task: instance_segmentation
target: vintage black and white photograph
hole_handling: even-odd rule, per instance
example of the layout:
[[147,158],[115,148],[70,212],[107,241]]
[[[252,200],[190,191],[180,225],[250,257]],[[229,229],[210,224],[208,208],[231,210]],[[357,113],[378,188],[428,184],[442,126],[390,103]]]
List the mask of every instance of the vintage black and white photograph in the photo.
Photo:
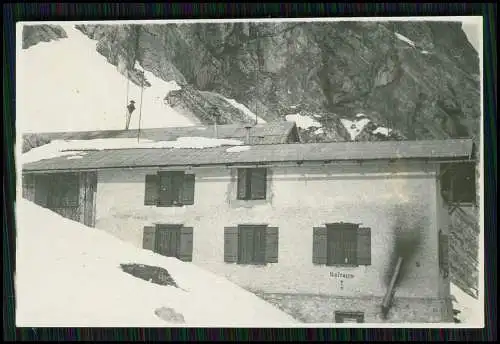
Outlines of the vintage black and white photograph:
[[46,22],[17,23],[16,104],[18,196],[16,204],[16,325],[20,327],[452,327],[478,328],[484,326],[482,131],[482,17],[412,17],[404,18],[357,18]]

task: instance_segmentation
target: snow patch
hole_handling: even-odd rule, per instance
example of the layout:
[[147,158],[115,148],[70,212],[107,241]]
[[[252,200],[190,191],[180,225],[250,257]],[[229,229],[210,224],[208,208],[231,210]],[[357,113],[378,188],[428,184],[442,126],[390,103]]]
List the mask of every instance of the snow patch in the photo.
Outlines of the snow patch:
[[84,157],[81,155],[73,155],[75,156],[71,156],[67,157],[68,160],[72,160],[81,159]]
[[[138,128],[141,102],[141,87],[131,82],[101,55],[96,50],[97,41],[91,39],[71,25],[62,24],[69,37],[22,49],[18,57],[17,82],[17,114],[22,132],[82,131],[124,129],[126,117],[126,106],[129,100],[135,100],[137,109],[133,112],[130,126],[131,130]],[[190,126],[199,124],[196,119],[190,119],[172,109],[163,99],[171,91],[181,89],[174,80],[167,82],[146,71],[145,76],[151,87],[145,87],[143,94],[141,128],[148,128]],[[129,91],[127,98],[127,87]]]
[[[227,280],[192,264],[135,247],[131,244],[120,240],[103,230],[85,226],[21,198],[17,203],[16,287],[16,325],[20,327],[171,327],[183,322],[190,326],[203,327],[227,326],[232,327],[269,327],[292,326],[299,323],[275,307]],[[167,270],[182,289],[148,282],[122,271],[120,264],[134,263],[160,267]]]
[[170,148],[187,149],[198,149],[216,147],[227,145],[240,145],[244,143],[238,140],[209,138],[203,137],[180,137],[173,141],[155,141],[143,139],[138,142],[136,138],[121,138],[103,139],[81,140],[55,140],[45,145],[32,149],[21,156],[21,164],[68,155],[80,155],[80,151],[91,150],[130,149]]
[[421,53],[425,55],[430,54],[430,52],[425,50],[421,51]]
[[450,293],[453,297],[454,308],[460,311],[457,317],[461,322],[463,324],[473,325],[474,324],[481,324],[483,316],[483,309],[482,305],[480,301],[471,297],[454,284],[450,282]]
[[243,104],[239,103],[233,99],[230,99],[222,96],[220,96],[234,107],[240,110],[244,113],[252,120],[253,120],[257,119],[257,123],[266,123],[266,121],[261,118],[257,116]]
[[357,118],[363,118],[367,116],[363,113],[359,113],[357,114],[356,115]]
[[286,116],[286,120],[289,121],[295,122],[298,127],[303,129],[307,129],[311,127],[321,127],[321,124],[314,119],[309,116],[305,116],[298,114],[292,114]]
[[348,132],[351,138],[351,140],[355,140],[355,139],[361,132],[364,128],[370,121],[370,120],[366,118],[363,118],[357,121],[353,121],[346,119],[342,119],[340,120],[341,122]]
[[415,47],[415,43],[411,40],[403,35],[400,34],[396,32],[395,35],[399,40],[403,41],[412,46]]
[[371,133],[376,134],[378,133],[383,135],[388,136],[392,130],[392,129],[387,128],[383,127],[378,127]]
[[314,130],[314,134],[315,134],[319,135],[317,134],[322,134],[324,133],[324,129],[322,128],[317,129],[315,132]]
[[236,147],[231,147],[226,149],[226,152],[241,152],[250,150],[251,147],[249,146],[234,146]]

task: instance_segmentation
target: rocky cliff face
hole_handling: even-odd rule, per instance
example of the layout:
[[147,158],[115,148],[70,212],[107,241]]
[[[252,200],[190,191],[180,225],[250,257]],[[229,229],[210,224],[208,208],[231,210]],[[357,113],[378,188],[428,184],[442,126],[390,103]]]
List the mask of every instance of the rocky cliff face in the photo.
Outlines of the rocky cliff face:
[[63,28],[57,25],[28,25],[23,28],[23,35],[22,48],[26,49],[41,42],[47,42],[58,39],[67,37],[67,35]]
[[[302,135],[307,141],[348,140],[353,136],[340,119],[355,121],[360,112],[370,119],[370,124],[360,129],[356,136],[356,140],[372,140],[392,138],[423,139],[477,136],[479,132],[480,104],[479,56],[467,39],[459,23],[431,22],[331,22],[247,23],[142,25],[81,25],[77,28],[97,42],[97,50],[122,72],[133,71],[136,60],[145,69],[166,80],[175,80],[183,89],[166,95],[166,100],[173,106],[192,113],[204,122],[212,122],[214,107],[223,112],[223,122],[237,122],[249,120],[239,112],[234,116],[226,109],[221,109],[216,93],[243,104],[266,121],[284,120],[287,115],[297,114],[313,117],[322,128],[315,127],[303,130]],[[393,129],[389,135],[375,134],[380,126]]]

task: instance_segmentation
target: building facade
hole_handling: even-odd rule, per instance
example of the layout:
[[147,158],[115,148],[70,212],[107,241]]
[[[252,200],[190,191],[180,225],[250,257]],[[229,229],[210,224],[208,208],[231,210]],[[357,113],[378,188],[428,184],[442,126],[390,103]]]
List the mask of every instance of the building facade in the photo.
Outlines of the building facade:
[[[132,168],[111,162],[119,152],[99,152],[85,156],[86,161],[57,159],[28,165],[24,177],[36,186],[38,178],[55,173],[75,173],[81,182],[74,190],[81,200],[92,199],[93,215],[78,215],[87,222],[137,246],[199,265],[250,290],[305,322],[445,322],[453,319],[449,287],[448,241],[450,228],[448,206],[442,186],[443,162],[470,160],[469,143],[446,151],[442,144],[417,150],[408,142],[395,150],[391,143],[311,144],[250,146],[236,155],[224,147],[204,151],[203,157],[192,152],[168,160],[156,150]],[[43,189],[35,187],[35,192],[25,192],[26,196],[38,203]],[[389,311],[382,312],[381,304],[391,294]],[[89,189],[88,180],[94,181],[94,174],[96,183]],[[68,198],[68,192],[59,197]]]

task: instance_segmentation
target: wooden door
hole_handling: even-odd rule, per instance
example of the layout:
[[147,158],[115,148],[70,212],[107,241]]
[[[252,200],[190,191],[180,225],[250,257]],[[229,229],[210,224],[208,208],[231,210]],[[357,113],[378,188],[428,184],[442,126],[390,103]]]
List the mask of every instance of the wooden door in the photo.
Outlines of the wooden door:
[[157,228],[155,243],[155,252],[165,256],[172,257],[179,257],[180,251],[180,247],[181,227],[178,225],[162,225]]

